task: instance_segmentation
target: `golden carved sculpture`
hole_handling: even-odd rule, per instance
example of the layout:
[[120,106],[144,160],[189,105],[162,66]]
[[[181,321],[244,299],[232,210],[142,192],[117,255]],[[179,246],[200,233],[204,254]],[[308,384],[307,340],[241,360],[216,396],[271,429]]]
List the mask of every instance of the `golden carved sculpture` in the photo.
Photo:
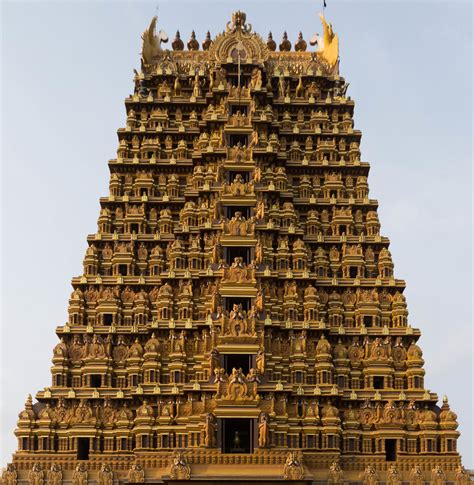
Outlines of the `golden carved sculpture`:
[[177,451],[174,455],[171,467],[170,478],[176,480],[189,480],[191,477],[191,470],[183,452]]
[[382,235],[377,202],[369,198],[368,165],[360,156],[361,133],[354,124],[354,102],[347,94],[348,84],[338,73],[338,37],[324,18],[319,48],[310,50],[301,32],[293,48],[286,33],[278,46],[270,34],[268,43],[253,31],[243,12],[235,12],[223,33],[206,37],[201,47],[194,32],[185,46],[178,31],[169,51],[160,48],[167,35],[156,32],[156,17],[144,33],[141,71],[135,74],[134,89],[125,102],[124,127],[119,129],[117,157],[109,161],[110,177],[107,197],[101,198],[96,232],[88,236],[81,276],[74,277],[64,325],[57,327],[58,341],[52,352],[51,383],[27,399],[17,419],[18,450],[1,475],[6,485],[146,483],[189,479],[211,484],[230,476],[237,482],[303,481],[376,484],[470,483],[457,451],[458,419],[447,400],[426,389],[423,353],[418,343],[421,334],[409,318],[403,280],[396,278],[388,238]]
[[326,60],[331,67],[335,66],[338,60],[339,56],[339,42],[338,35],[333,32],[332,24],[328,24],[322,14],[319,14],[322,23],[323,31],[322,46],[319,47],[319,51],[324,60]]
[[288,454],[284,467],[283,478],[287,480],[302,480],[304,477],[304,471],[302,462],[300,457],[297,452],[291,450]]
[[149,26],[142,35],[142,59],[144,64],[150,64],[153,60],[159,53],[161,50],[161,42],[168,42],[168,38],[165,33],[161,31],[156,35],[156,28],[157,18],[156,16],[152,18]]

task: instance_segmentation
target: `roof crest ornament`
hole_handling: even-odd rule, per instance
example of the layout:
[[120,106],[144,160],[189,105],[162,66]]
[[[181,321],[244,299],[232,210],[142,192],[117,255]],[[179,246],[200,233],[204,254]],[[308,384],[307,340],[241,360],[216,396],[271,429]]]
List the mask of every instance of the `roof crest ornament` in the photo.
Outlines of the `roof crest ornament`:
[[244,33],[248,34],[252,33],[252,24],[246,24],[246,14],[241,11],[237,11],[232,14],[232,20],[227,23],[226,28],[226,33],[235,33],[238,29]]
[[322,39],[317,33],[312,37],[310,43],[311,46],[317,45],[318,49],[317,51],[324,60],[332,67],[336,66],[339,59],[339,39],[337,34],[333,32],[332,24],[326,22],[324,15],[320,12],[319,16],[321,20],[323,28],[323,35]]
[[143,65],[148,65],[152,63],[154,58],[162,51],[161,47],[161,43],[165,43],[168,42],[168,35],[164,31],[160,30],[158,34],[156,34],[156,30],[157,16],[154,16],[151,21],[149,26],[143,33],[141,37],[143,42],[142,45],[142,55],[141,59]]
[[227,23],[225,32],[216,36],[209,50],[209,55],[210,59],[214,59],[218,63],[237,62],[252,63],[262,65],[268,59],[268,49],[259,35],[253,32],[251,24],[246,24],[246,13],[239,11],[232,13],[232,20]]

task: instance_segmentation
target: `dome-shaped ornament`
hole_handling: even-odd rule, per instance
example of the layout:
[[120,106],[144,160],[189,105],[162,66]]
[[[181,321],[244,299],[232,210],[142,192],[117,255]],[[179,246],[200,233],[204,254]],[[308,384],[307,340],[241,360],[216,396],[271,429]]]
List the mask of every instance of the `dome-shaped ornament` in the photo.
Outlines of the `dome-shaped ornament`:
[[184,44],[182,40],[181,39],[179,29],[176,33],[175,39],[173,40],[172,45],[172,49],[176,51],[182,51],[184,48]]
[[283,35],[282,41],[279,46],[280,51],[286,51],[286,52],[291,50],[291,43],[288,39],[287,32],[285,31]]
[[193,30],[191,34],[190,40],[188,41],[187,46],[189,51],[197,51],[199,48],[199,42],[197,41],[195,31]]
[[212,42],[210,33],[211,32],[207,31],[206,37],[204,41],[202,43],[202,47],[204,51],[208,50]]
[[270,32],[269,31],[267,42],[267,46],[270,51],[275,51],[276,49],[276,43],[273,39],[272,33]]
[[300,32],[298,36],[297,42],[295,44],[295,51],[301,52],[306,51],[307,47],[307,42],[303,39],[302,32]]

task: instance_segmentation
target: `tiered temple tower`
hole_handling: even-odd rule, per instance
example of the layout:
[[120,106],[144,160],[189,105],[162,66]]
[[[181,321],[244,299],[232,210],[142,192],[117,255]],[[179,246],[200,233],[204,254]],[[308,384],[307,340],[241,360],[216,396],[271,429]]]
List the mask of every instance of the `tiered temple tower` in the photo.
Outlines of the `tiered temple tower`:
[[54,349],[51,385],[27,400],[16,430],[18,449],[3,475],[3,483],[56,484],[170,483],[185,479],[272,483],[289,480],[304,483],[469,483],[456,449],[458,422],[446,399],[438,406],[438,396],[425,388],[422,352],[417,344],[420,332],[409,324],[403,281],[395,278],[388,238],[381,234],[376,200],[370,198],[367,180],[370,165],[360,159],[360,133],[353,124],[354,103],[346,94],[347,85],[339,73],[338,38],[322,17],[324,36],[311,53],[301,33],[293,49],[285,34],[278,51],[271,35],[266,43],[246,23],[245,14],[237,11],[223,34],[205,39],[201,50],[193,32],[187,49],[177,33],[171,50],[162,49],[163,34],[155,35],[155,18],[143,36],[142,69],[135,75],[135,93],[126,100],[126,126],[118,131],[119,145],[116,158],[109,161],[110,175],[109,196],[102,198],[97,232],[89,237],[82,276],[73,278],[67,323],[55,329],[60,340]]

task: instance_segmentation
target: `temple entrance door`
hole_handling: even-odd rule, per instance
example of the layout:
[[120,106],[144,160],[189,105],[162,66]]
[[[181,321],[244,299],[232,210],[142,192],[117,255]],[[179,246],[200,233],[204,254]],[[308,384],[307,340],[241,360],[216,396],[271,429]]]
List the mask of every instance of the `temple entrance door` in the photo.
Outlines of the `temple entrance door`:
[[221,449],[223,453],[253,453],[254,445],[254,419],[234,418],[225,418],[220,420],[220,435]]
[[229,375],[232,373],[233,367],[237,369],[241,368],[243,373],[246,375],[249,373],[250,368],[255,367],[254,359],[254,355],[244,354],[223,354],[223,367]]

